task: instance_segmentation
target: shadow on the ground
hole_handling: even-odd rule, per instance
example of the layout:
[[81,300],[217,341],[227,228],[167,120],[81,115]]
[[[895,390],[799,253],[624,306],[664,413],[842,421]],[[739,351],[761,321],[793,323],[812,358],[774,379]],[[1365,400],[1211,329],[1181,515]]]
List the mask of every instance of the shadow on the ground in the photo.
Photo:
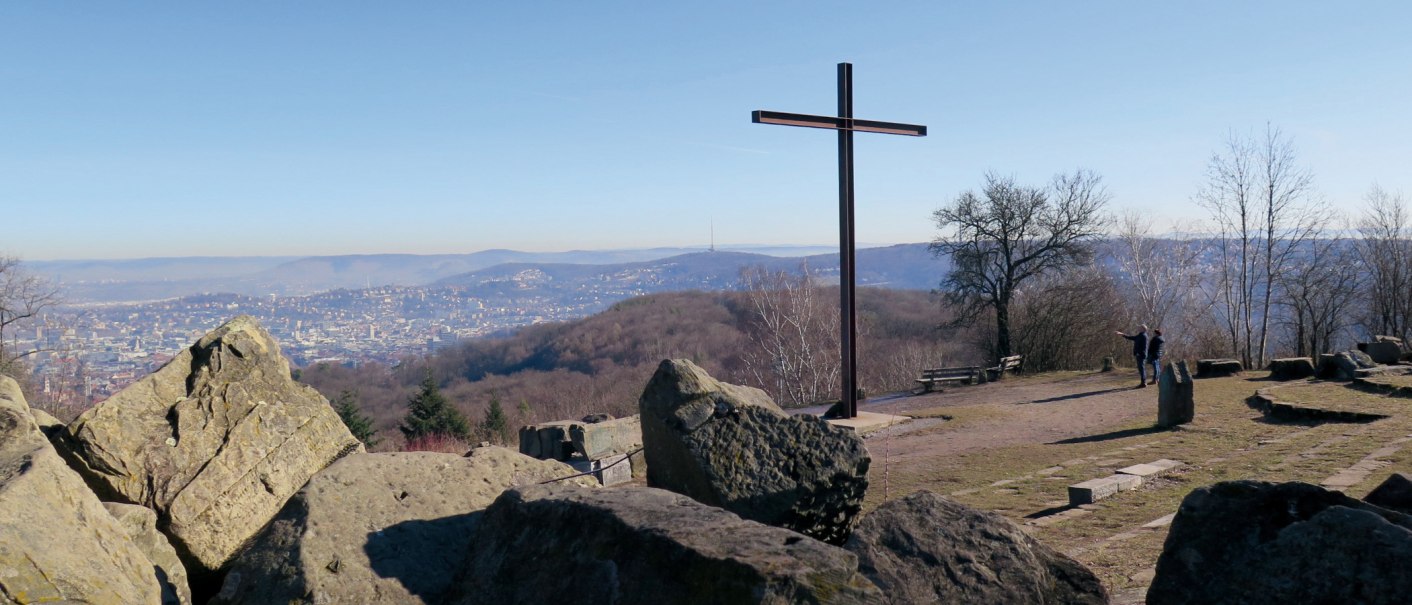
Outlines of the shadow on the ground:
[[1086,443],[1126,438],[1167,431],[1168,429],[1159,427],[1153,426],[1109,432],[1101,434],[1077,437],[1046,443],[1049,445]]
[[1059,396],[1026,402],[1028,404],[1035,404],[1050,403],[1087,397],[1129,390],[1133,390],[1133,387],[1115,387],[1107,389],[1098,390]]
[[1057,506],[1044,509],[1025,515],[1024,518],[1029,519],[1036,519],[1052,515],[1072,509],[1074,506],[1066,503],[1065,505]]

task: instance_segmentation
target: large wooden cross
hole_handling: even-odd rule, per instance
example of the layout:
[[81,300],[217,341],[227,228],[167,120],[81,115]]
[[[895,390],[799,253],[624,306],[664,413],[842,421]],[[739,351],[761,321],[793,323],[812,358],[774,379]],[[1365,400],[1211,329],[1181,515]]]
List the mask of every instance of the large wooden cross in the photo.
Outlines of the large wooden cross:
[[752,122],[757,123],[838,130],[839,211],[840,215],[840,285],[842,416],[849,419],[857,416],[855,275],[853,131],[914,136],[926,136],[926,126],[858,119],[853,118],[852,87],[852,64],[840,63],[837,68],[838,80],[838,116],[822,116],[759,110],[752,112]]

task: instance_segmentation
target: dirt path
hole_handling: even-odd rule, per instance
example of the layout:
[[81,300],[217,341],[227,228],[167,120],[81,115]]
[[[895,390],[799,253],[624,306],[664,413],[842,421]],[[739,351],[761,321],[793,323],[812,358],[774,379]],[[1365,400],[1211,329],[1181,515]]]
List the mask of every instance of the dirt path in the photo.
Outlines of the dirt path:
[[1019,444],[1066,442],[1104,438],[1109,430],[1146,418],[1156,419],[1157,391],[1156,385],[1135,390],[1135,378],[1125,373],[1086,373],[1057,380],[1052,375],[1038,378],[1015,378],[997,383],[947,388],[944,392],[913,396],[890,396],[870,402],[860,409],[891,414],[932,416],[947,413],[947,408],[957,408],[954,415],[965,420],[965,430],[947,431],[944,423],[922,419],[871,434],[867,440],[889,439],[900,462],[911,456],[940,456]]

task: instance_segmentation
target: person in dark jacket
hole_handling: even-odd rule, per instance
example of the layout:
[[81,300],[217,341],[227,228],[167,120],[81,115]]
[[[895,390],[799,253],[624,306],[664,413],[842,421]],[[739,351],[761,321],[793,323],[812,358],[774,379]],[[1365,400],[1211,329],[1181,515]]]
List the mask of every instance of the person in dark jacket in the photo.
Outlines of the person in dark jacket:
[[1165,342],[1160,329],[1155,329],[1152,336],[1148,341],[1147,345],[1146,360],[1152,367],[1152,376],[1150,384],[1156,384],[1161,370],[1161,359],[1163,355]]
[[1139,373],[1139,383],[1138,388],[1144,388],[1147,386],[1145,361],[1148,349],[1147,325],[1143,324],[1138,332],[1132,335],[1129,335],[1121,331],[1115,332],[1119,335],[1133,342],[1133,353]]

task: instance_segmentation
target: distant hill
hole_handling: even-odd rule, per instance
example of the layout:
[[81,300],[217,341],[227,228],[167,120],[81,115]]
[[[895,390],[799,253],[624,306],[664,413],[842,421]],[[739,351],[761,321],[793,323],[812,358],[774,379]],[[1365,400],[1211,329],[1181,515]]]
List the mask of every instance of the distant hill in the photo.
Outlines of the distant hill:
[[[483,287],[496,291],[511,288],[523,294],[538,273],[560,290],[596,279],[600,285],[644,284],[644,288],[628,288],[632,294],[687,289],[725,289],[735,282],[741,266],[758,263],[774,269],[793,269],[806,262],[816,277],[837,280],[837,253],[822,253],[827,247],[751,246],[707,252],[686,248],[667,248],[541,253],[494,249],[463,255],[423,255],[395,254],[300,257],[203,257],[108,260],[27,261],[30,269],[61,284],[69,302],[144,301],[218,292],[258,296],[288,296],[312,294],[340,288],[351,289],[389,285],[424,286],[435,284]],[[945,266],[927,253],[925,243],[858,249],[859,283],[905,289],[929,289],[938,282]]]
[[[574,293],[600,292],[608,296],[628,292],[634,295],[691,290],[715,291],[732,289],[738,281],[741,268],[757,264],[773,271],[795,271],[806,265],[812,274],[825,283],[838,283],[838,254],[783,258],[745,252],[699,252],[643,262],[595,265],[528,263],[509,263],[441,279],[429,285],[436,287],[462,287],[471,296],[492,297],[512,294],[562,297]],[[939,282],[946,266],[926,251],[926,244],[907,244],[857,251],[858,284],[870,286],[885,286],[896,289],[928,290]]]

